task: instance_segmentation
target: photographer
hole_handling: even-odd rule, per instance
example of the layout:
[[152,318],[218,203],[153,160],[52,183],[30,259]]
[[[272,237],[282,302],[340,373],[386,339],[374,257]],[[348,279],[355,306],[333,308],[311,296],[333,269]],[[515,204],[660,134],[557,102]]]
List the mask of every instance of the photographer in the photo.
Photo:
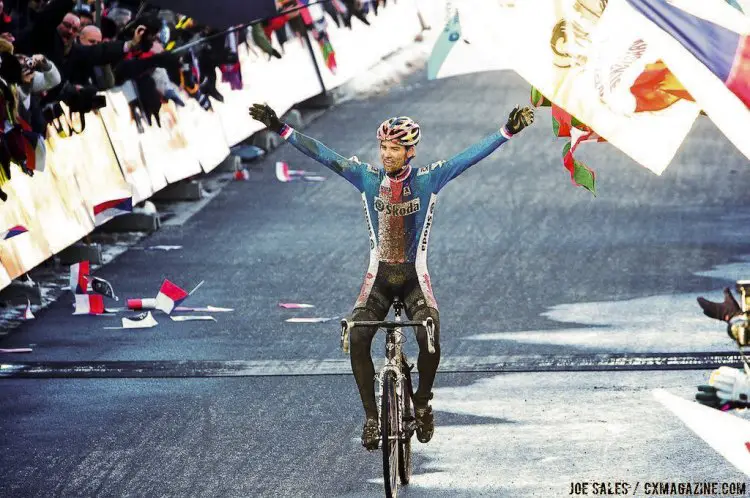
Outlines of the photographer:
[[30,57],[22,54],[15,55],[21,64],[22,70],[21,81],[17,87],[17,91],[19,103],[19,113],[27,122],[31,122],[30,114],[31,98],[33,94],[39,94],[57,86],[61,81],[61,76],[55,65],[44,56],[40,54],[36,54]]

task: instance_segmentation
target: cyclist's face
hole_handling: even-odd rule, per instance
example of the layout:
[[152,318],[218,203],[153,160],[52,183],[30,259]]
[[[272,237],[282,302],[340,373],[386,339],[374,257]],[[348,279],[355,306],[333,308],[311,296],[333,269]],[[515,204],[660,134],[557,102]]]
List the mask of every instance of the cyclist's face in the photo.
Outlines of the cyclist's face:
[[407,149],[405,146],[389,141],[380,141],[380,151],[381,161],[387,173],[388,172],[395,172],[403,168],[408,157],[413,156],[413,147]]

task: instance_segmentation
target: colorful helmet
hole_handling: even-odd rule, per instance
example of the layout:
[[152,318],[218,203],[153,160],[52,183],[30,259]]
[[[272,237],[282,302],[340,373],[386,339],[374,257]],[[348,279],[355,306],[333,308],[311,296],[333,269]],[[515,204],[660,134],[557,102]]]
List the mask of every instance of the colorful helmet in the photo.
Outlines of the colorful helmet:
[[414,146],[418,144],[421,138],[420,127],[417,123],[410,118],[405,116],[388,119],[381,124],[377,132],[377,139],[381,141],[394,141],[403,146]]

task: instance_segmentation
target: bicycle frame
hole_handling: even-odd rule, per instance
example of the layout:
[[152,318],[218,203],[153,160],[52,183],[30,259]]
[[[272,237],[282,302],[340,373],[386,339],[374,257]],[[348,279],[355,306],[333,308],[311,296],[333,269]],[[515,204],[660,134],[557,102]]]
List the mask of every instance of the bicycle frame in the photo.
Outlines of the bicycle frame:
[[[402,358],[404,358],[403,349],[404,338],[401,327],[388,328],[386,333],[385,356],[386,360],[384,365],[376,376],[378,383],[378,407],[382,406],[383,388],[383,380],[388,372],[392,372],[396,380],[395,390],[399,414],[404,413],[404,402],[402,394],[402,383],[405,382],[405,377],[402,367]],[[401,313],[403,305],[398,301],[394,303],[394,322],[401,322]],[[398,417],[398,427],[397,434],[399,439],[404,432],[403,421],[403,417]]]
[[[341,346],[344,353],[349,353],[349,330],[356,326],[386,328],[385,355],[385,364],[375,376],[378,383],[378,405],[381,439],[381,451],[383,452],[385,488],[387,497],[396,497],[399,477],[402,485],[408,484],[411,474],[411,457],[410,440],[415,429],[415,422],[411,414],[411,405],[406,405],[406,397],[413,399],[411,380],[411,369],[408,365],[408,360],[403,350],[404,336],[402,330],[402,326],[425,326],[427,333],[428,353],[435,354],[434,342],[435,330],[433,319],[429,317],[423,321],[402,321],[401,316],[404,304],[399,298],[395,298],[393,304],[395,321],[350,321],[346,319],[341,319]],[[385,381],[393,376],[393,397],[386,396]],[[387,413],[383,413],[388,399]],[[394,411],[394,419],[388,419]]]

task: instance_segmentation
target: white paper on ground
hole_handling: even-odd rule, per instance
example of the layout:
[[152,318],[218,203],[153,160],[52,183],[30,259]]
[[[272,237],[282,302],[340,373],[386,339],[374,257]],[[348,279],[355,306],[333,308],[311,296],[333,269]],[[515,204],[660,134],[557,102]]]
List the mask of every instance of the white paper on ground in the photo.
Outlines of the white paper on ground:
[[187,321],[217,321],[214,317],[207,315],[184,315],[180,316],[170,315],[170,318],[174,321],[178,322]]
[[176,307],[174,311],[183,312],[231,312],[235,310],[232,308],[215,307],[210,305],[202,308],[200,307]]
[[150,311],[143,315],[144,314],[139,315],[133,319],[122,317],[122,327],[127,329],[130,328],[150,328],[156,326],[158,323],[153,317]]

